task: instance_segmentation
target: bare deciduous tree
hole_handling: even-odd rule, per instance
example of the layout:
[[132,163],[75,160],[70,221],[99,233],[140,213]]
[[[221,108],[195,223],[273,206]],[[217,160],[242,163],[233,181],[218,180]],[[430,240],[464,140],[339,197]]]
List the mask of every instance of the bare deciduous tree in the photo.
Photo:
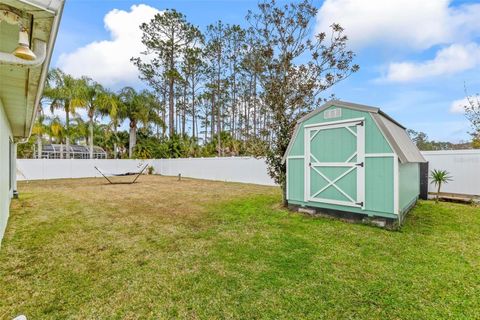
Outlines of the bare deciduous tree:
[[319,105],[322,100],[321,93],[358,70],[358,65],[352,63],[355,54],[347,48],[347,37],[339,24],[332,24],[329,38],[324,31],[312,37],[311,27],[316,15],[317,10],[309,0],[278,6],[275,0],[266,0],[258,4],[258,12],[249,12],[247,19],[250,23],[258,44],[261,49],[261,62],[262,68],[259,79],[263,88],[262,99],[272,118],[272,124],[269,129],[272,134],[267,159],[270,174],[275,181],[282,186],[284,205],[286,201],[286,165],[281,161],[286,150],[297,119],[304,113]]

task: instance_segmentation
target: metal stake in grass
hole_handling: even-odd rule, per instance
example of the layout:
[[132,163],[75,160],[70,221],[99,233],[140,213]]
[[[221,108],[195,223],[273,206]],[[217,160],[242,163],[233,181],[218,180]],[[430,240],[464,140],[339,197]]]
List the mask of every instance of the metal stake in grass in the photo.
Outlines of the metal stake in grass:
[[179,172],[178,177],[178,181],[181,181],[181,174]]

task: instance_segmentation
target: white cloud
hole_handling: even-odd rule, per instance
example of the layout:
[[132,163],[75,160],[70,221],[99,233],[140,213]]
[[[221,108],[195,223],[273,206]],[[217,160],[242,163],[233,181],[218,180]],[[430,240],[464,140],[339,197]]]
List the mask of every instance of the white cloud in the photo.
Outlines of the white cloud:
[[317,15],[316,32],[326,31],[332,23],[340,23],[345,29],[351,44],[355,49],[372,43],[379,44],[386,44],[400,48],[426,49],[439,44],[449,44],[461,39],[464,41],[469,40],[472,36],[480,34],[480,4],[468,4],[457,7],[450,6],[451,0],[360,0],[325,0]]
[[81,76],[86,75],[107,86],[112,87],[123,85],[133,85],[138,84],[138,70],[130,61],[131,57],[139,56],[140,52],[144,51],[144,47],[141,41],[142,33],[139,27],[141,23],[150,21],[160,11],[147,5],[141,4],[132,6],[129,12],[122,10],[115,9],[106,14],[104,20],[105,28],[110,32],[111,40],[106,40],[93,42],[70,53],[62,54],[59,58],[57,66],[66,72],[75,76]]
[[464,113],[464,108],[468,103],[468,99],[466,98],[462,99],[461,99],[453,101],[450,107],[450,112],[453,113]]
[[421,62],[398,62],[390,63],[387,73],[383,80],[394,82],[407,82],[437,76],[453,74],[471,69],[480,65],[480,46],[475,43],[471,43],[464,45],[458,44],[454,44],[438,51],[433,59]]

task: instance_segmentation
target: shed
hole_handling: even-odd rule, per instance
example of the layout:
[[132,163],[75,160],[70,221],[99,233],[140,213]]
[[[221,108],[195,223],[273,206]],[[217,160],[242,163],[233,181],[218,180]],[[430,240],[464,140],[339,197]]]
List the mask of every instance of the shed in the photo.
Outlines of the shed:
[[303,208],[343,217],[380,219],[384,223],[401,223],[406,213],[415,205],[420,193],[420,176],[419,167],[421,163],[426,161],[408,135],[405,128],[378,108],[369,106],[334,100],[327,103],[298,120],[291,140],[283,159],[287,167],[287,200],[290,207],[296,209]]

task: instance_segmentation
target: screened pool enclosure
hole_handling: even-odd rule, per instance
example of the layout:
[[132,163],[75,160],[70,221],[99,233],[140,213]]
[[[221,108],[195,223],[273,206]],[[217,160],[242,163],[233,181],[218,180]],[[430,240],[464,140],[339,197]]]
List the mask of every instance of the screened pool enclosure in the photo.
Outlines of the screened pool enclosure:
[[[71,159],[90,159],[90,150],[88,146],[76,145],[70,145],[68,151],[66,145],[56,144],[47,144],[42,146],[42,159],[59,159],[66,158],[68,152]],[[94,145],[93,152],[93,159],[107,159],[107,153],[100,147]],[[38,158],[38,152],[34,152],[35,157]]]

